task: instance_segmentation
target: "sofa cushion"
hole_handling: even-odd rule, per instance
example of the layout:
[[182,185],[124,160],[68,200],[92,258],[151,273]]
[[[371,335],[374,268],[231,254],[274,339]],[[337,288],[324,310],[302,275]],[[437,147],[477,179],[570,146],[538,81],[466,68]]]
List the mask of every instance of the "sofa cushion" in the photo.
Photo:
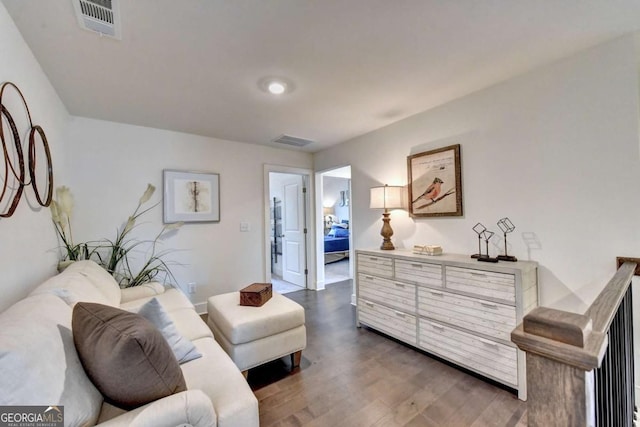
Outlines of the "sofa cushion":
[[161,333],[169,345],[175,356],[179,364],[198,358],[202,356],[196,349],[192,342],[181,335],[178,331],[175,325],[171,319],[157,299],[153,298],[142,306],[138,312],[143,317],[152,323]]
[[86,260],[84,261],[78,261],[70,265],[65,271],[69,270],[72,273],[77,273],[83,276],[99,291],[107,298],[107,305],[118,306],[121,301],[121,291],[119,286],[115,279],[102,267],[93,261]]
[[36,295],[46,293],[54,294],[62,298],[70,304],[80,301],[97,303],[114,306],[120,305],[121,296],[120,289],[114,278],[110,275],[101,267],[93,261],[86,261],[77,261],[71,264],[61,273],[47,280],[32,291],[30,295]]
[[186,338],[193,342],[198,338],[213,337],[212,331],[203,320],[201,316],[197,314],[195,310],[191,309],[180,309],[169,312],[168,313],[175,325],[178,331]]
[[217,416],[217,427],[223,427],[236,426],[257,427],[259,423],[259,417],[258,402],[246,380],[229,357],[213,338],[208,337],[193,341],[197,348],[204,356],[179,366],[181,366],[189,390],[195,389],[202,390],[211,400]]
[[28,297],[18,302],[0,314],[0,391],[0,405],[64,405],[66,425],[94,425],[98,418],[104,398],[87,377],[76,352],[71,329],[71,308],[61,299],[53,295],[45,294]]
[[187,309],[194,310],[194,306],[188,298],[179,290],[174,288],[169,288],[162,294],[145,297],[127,302],[120,305],[121,308],[131,311],[137,311],[143,305],[151,299],[156,298],[162,305],[165,310],[170,313],[176,310]]
[[86,373],[103,395],[115,404],[127,408],[133,408],[186,389],[185,381],[173,352],[160,332],[148,321],[139,315],[106,305],[80,302],[76,304],[73,310],[72,330],[74,342]]
[[92,302],[104,304],[109,304],[108,300],[103,293],[94,287],[87,281],[86,277],[76,272],[68,272],[66,271],[50,278],[32,291],[29,295],[31,296],[45,294],[51,294],[61,298],[71,306],[79,301]]
[[121,289],[121,298],[120,305],[139,299],[151,297],[162,294],[166,291],[165,286],[158,282],[149,282],[136,286],[124,288]]
[[[205,393],[199,390],[187,390],[147,404],[127,412],[121,410],[105,402],[99,421],[99,427],[152,427],[165,426],[188,427],[221,427],[217,424],[216,415],[211,401]],[[237,427],[252,427],[238,424]]]

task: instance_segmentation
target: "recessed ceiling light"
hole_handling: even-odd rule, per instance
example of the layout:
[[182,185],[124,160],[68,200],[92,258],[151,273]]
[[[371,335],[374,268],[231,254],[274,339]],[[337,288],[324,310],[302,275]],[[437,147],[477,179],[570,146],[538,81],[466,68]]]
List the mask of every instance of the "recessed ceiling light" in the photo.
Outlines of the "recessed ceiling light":
[[258,81],[258,85],[261,90],[267,93],[274,95],[280,95],[292,92],[294,88],[293,84],[287,79],[282,78],[278,77],[264,77]]
[[268,91],[273,94],[278,95],[283,94],[286,90],[286,84],[283,83],[278,81],[273,81],[269,83],[268,87]]

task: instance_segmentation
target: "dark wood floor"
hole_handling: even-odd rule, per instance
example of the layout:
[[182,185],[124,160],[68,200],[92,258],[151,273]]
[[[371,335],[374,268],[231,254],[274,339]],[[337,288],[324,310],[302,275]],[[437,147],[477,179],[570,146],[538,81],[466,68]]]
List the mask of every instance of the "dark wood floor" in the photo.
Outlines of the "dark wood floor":
[[382,427],[407,426],[526,426],[526,404],[520,401],[511,392],[495,386],[366,328],[355,328],[355,309],[350,305],[351,281],[328,285],[324,292],[298,291],[286,295],[306,308],[307,344],[300,368],[289,373],[289,359],[285,358],[251,370],[248,380],[260,402],[260,426],[377,426]]

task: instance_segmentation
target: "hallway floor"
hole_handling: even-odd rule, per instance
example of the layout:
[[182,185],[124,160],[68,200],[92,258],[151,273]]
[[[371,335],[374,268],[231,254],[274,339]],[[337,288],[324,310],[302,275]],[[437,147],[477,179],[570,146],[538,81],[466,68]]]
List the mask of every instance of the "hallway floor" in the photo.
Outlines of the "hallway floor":
[[[342,260],[325,265],[325,285],[328,284],[340,282],[349,279],[349,258],[344,258]],[[284,281],[281,277],[273,275],[272,280],[273,290],[281,294],[303,290],[304,288],[289,282]]]

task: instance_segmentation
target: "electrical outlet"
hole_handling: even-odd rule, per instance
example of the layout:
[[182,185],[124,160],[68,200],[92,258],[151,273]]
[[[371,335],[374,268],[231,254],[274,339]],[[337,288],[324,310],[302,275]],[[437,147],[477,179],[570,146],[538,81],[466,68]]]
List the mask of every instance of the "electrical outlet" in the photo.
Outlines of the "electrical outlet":
[[246,232],[250,231],[250,224],[247,222],[243,222],[245,221],[241,222],[240,223],[240,231],[242,232]]
[[192,282],[188,283],[188,290],[189,294],[195,294],[196,292],[197,286],[195,282]]

